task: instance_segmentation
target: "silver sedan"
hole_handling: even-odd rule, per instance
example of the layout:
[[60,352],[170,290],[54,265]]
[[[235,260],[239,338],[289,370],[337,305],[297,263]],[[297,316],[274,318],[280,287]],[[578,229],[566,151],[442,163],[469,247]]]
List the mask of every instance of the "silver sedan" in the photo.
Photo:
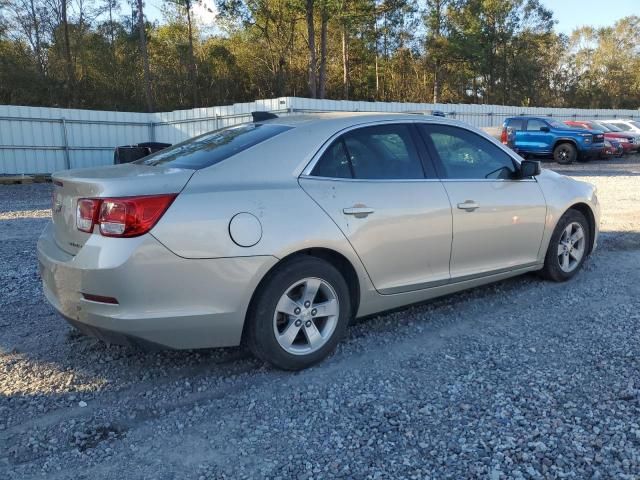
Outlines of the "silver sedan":
[[532,271],[557,282],[573,277],[597,244],[599,207],[594,186],[540,168],[538,162],[526,161],[485,134],[465,124],[436,117],[410,115],[332,114],[270,118],[262,113],[259,121],[204,134],[131,164],[54,174],[53,219],[37,242],[45,295],[52,305],[76,328],[110,342],[183,349],[232,346],[245,342],[256,356],[283,369],[302,369],[322,359],[335,348],[352,318],[392,309]]

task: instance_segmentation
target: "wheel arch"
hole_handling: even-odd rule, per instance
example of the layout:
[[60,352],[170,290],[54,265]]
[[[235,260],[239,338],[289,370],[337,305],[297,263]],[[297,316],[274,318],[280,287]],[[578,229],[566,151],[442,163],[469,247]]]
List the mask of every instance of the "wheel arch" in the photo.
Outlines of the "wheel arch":
[[558,138],[560,139],[556,139],[554,143],[553,142],[552,151],[553,151],[561,144],[567,143],[572,144],[578,151],[578,145],[575,139],[569,138]]
[[352,311],[352,315],[356,315],[359,307],[360,302],[361,290],[359,278],[355,268],[349,259],[342,254],[332,249],[321,247],[313,247],[293,252],[282,258],[265,273],[253,292],[245,315],[242,333],[242,342],[244,343],[249,316],[253,314],[253,311],[257,294],[267,281],[268,282],[273,273],[285,263],[293,260],[297,257],[310,256],[321,259],[329,263],[337,269],[343,276],[349,289]]
[[588,247],[588,254],[592,253],[595,240],[595,233],[596,227],[595,216],[591,207],[587,204],[582,202],[578,202],[570,206],[567,211],[571,210],[575,210],[583,214],[588,221],[590,240]]

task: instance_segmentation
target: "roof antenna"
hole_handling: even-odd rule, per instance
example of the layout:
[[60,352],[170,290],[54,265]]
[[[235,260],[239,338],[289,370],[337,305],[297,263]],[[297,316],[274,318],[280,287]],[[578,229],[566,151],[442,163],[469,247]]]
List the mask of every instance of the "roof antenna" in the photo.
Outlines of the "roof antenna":
[[270,112],[264,111],[255,111],[251,113],[253,119],[253,123],[278,118],[278,115],[275,114]]

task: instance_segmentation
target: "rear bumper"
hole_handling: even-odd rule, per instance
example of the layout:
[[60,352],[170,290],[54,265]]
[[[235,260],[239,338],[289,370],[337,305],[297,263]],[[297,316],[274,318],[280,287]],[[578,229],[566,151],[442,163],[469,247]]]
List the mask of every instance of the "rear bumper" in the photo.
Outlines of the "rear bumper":
[[[40,238],[37,248],[44,293],[49,302],[71,323],[86,333],[114,343],[147,344],[177,349],[231,346],[239,344],[249,301],[261,278],[277,261],[276,257],[265,256],[207,259],[184,259],[171,252],[150,235],[129,239],[115,239],[92,235],[75,257],[61,250],[54,240],[52,224],[48,224]],[[116,298],[118,305],[86,300],[82,293]]]

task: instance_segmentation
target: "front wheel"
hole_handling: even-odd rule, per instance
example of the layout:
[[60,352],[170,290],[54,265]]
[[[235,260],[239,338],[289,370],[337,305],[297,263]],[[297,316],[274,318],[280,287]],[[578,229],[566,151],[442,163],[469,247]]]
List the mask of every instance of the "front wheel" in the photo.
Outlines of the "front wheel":
[[577,151],[575,146],[570,143],[561,143],[555,147],[553,152],[554,160],[558,163],[563,165],[572,163],[576,160],[577,156]]
[[590,235],[588,223],[585,217],[581,212],[574,210],[569,210],[559,221],[551,238],[545,259],[545,263],[541,273],[545,278],[559,282],[565,281],[571,278],[579,271],[587,256],[590,243]]
[[329,263],[318,258],[300,256],[287,261],[276,269],[265,281],[258,292],[248,319],[246,334],[247,344],[255,356],[279,368],[287,370],[299,370],[310,366],[320,361],[332,352],[345,332],[351,315],[351,301],[348,287],[341,273]]

